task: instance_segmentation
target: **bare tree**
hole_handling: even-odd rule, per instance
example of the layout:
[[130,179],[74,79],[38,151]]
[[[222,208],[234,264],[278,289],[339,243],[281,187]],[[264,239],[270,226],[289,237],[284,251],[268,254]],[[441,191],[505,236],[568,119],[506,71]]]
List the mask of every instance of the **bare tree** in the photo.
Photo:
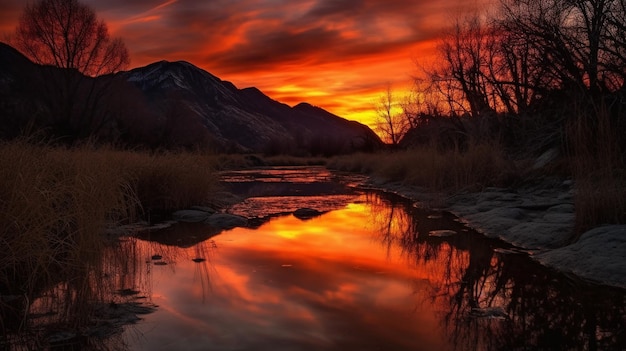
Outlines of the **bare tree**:
[[394,147],[398,146],[403,136],[407,133],[411,126],[410,117],[409,113],[400,112],[396,112],[399,107],[396,102],[390,85],[388,85],[385,93],[380,98],[379,103],[376,107],[377,116],[378,120],[376,124],[376,129],[384,140],[389,143]]
[[427,125],[439,111],[451,117],[469,116],[474,118],[464,120],[477,128],[466,128],[468,132],[479,131],[479,136],[498,135],[510,142],[537,151],[562,143],[563,127],[573,118],[583,117],[591,130],[600,124],[596,117],[608,113],[617,126],[623,126],[626,94],[626,0],[501,0],[500,12],[491,17],[475,15],[459,20],[452,26],[439,47],[439,61],[424,71],[429,83],[416,80],[416,85],[422,86],[421,91],[435,93],[427,100],[420,100],[426,94],[418,94],[409,110],[416,111],[413,125]]
[[476,15],[458,21],[439,46],[440,63],[428,72],[429,79],[447,103],[450,115],[468,114],[476,117],[484,112],[505,111],[511,114],[523,114],[538,100],[557,91],[573,94],[577,97],[585,97],[592,102],[626,87],[626,0],[501,0],[501,13],[487,21]]
[[494,87],[505,111],[512,115],[526,113],[531,105],[535,102],[539,95],[538,88],[548,86],[543,83],[546,71],[546,64],[534,64],[537,53],[524,35],[508,31],[506,25],[499,23],[494,23],[492,41],[493,45],[490,49],[492,52],[488,79]]
[[542,81],[550,89],[577,89],[593,99],[616,90],[622,85],[625,77],[624,67],[626,63],[624,44],[626,18],[624,0],[548,0],[544,1],[526,0],[503,0],[503,22],[507,25],[510,32],[523,36],[536,55],[530,65],[546,67],[545,76],[551,79]]
[[435,106],[447,105],[447,111],[442,111],[452,116],[465,116],[477,117],[483,115],[493,115],[493,111],[500,111],[504,109],[513,110],[515,103],[512,99],[510,88],[512,78],[510,72],[518,67],[506,67],[520,62],[507,62],[502,51],[510,43],[504,43],[499,40],[504,38],[492,22],[487,23],[485,19],[477,15],[473,15],[459,20],[443,38],[438,48],[440,60],[436,65],[424,71],[431,84],[429,90],[436,90],[440,96],[434,100],[431,95],[430,101],[439,101]]
[[106,24],[98,19],[94,11],[89,7],[75,0],[40,0],[34,3],[27,4],[21,17],[13,41],[15,46],[37,64],[61,68],[61,70],[42,69],[43,78],[51,111],[54,116],[57,129],[61,132],[75,136],[79,133],[94,133],[103,123],[103,113],[99,117],[98,104],[109,85],[96,81],[95,77],[117,72],[127,67],[129,60],[128,52],[121,39],[110,37]]
[[411,115],[411,128],[417,127],[420,123],[420,117],[427,116],[440,116],[444,110],[443,106],[445,102],[436,85],[436,83],[431,80],[424,78],[424,76],[429,76],[429,71],[425,68],[421,68],[423,76],[419,76],[413,77],[413,88],[410,95],[405,99],[403,106],[403,110]]

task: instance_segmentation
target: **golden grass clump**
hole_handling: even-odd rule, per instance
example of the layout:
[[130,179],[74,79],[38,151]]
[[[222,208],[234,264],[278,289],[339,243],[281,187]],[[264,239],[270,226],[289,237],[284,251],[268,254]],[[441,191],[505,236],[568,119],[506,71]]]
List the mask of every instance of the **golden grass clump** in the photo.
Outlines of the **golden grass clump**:
[[363,173],[391,181],[400,182],[405,184],[424,187],[438,191],[457,191],[463,189],[479,189],[483,187],[505,185],[512,180],[515,175],[516,164],[507,158],[501,148],[490,144],[472,144],[466,151],[454,150],[441,151],[434,147],[424,147],[390,153],[363,154],[335,157],[329,163],[328,167],[340,170]]
[[212,202],[212,197],[217,189],[218,179],[214,169],[214,160],[210,157],[197,153],[164,153],[155,155],[144,155],[132,163],[132,183],[140,203],[146,211],[154,210],[169,211],[183,208],[188,206],[208,204]]
[[106,221],[121,216],[128,217],[132,209],[128,201],[133,196],[124,192],[124,183],[114,170],[107,168],[105,164],[93,159],[89,160],[82,154],[30,145],[25,142],[6,143],[0,147],[0,176],[4,180],[0,185],[0,249],[6,254],[0,259],[3,272],[0,282],[0,287],[8,287],[19,292],[28,294],[39,286],[30,280],[39,280],[54,271],[61,272],[73,269],[72,265],[84,266],[100,249],[101,241],[94,234],[100,234]]

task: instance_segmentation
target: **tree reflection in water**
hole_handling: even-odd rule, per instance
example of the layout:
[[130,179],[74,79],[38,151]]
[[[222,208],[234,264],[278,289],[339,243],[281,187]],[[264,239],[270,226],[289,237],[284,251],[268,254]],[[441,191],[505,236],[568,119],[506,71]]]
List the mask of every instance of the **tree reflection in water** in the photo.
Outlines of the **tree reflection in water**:
[[[489,239],[459,223],[451,214],[434,212],[414,207],[409,202],[377,196],[368,199],[372,206],[372,218],[380,233],[380,241],[389,250],[398,245],[407,259],[420,269],[429,268],[443,274],[432,274],[430,279],[433,289],[429,302],[441,308],[442,321],[457,350],[595,350],[626,349],[626,318],[625,295],[623,290],[593,285],[543,267],[522,252],[517,252],[508,244]],[[448,236],[434,236],[428,234],[439,230],[451,230],[457,234]]]
[[[193,278],[202,297],[202,302],[206,301],[211,292],[211,276],[215,269],[211,261],[211,256],[217,245],[211,237],[219,233],[219,231],[214,230],[201,223],[188,223],[182,222],[161,230],[142,232],[128,239],[128,244],[132,243],[133,249],[137,251],[134,255],[138,260],[134,267],[140,267],[143,259],[143,276],[132,276],[128,277],[129,282],[142,282],[146,286],[139,286],[139,290],[146,294],[147,299],[151,303],[153,281],[151,275],[153,265],[164,264],[175,271],[177,262],[190,261],[194,262]],[[158,259],[153,258],[158,255]]]
[[[83,260],[75,260],[73,265],[68,265],[56,275],[53,284],[41,285],[32,294],[19,296],[19,303],[12,306],[0,301],[0,350],[31,350],[35,349],[58,350],[109,350],[126,349],[122,336],[124,327],[139,320],[141,315],[154,311],[154,306],[150,302],[152,290],[151,267],[154,263],[151,258],[154,244],[129,237],[114,241],[97,252],[92,252],[90,258]],[[199,272],[201,277],[208,278],[208,272]],[[196,250],[202,250],[203,245],[199,245]]]
[[[419,273],[415,277],[427,279],[432,290],[422,303],[434,306],[439,313],[438,318],[457,350],[598,350],[626,348],[626,328],[624,291],[595,286],[550,271],[533,262],[526,254],[510,251],[511,247],[496,240],[490,240],[470,230],[448,214],[427,211],[413,207],[411,203],[373,193],[366,198],[367,208],[371,209],[370,218],[388,255],[396,255],[400,251],[405,261]],[[201,295],[203,302],[212,296],[212,304],[222,301],[211,292],[220,290],[220,284],[212,285],[211,277],[217,277],[211,256],[219,263],[219,255],[213,256],[215,245],[211,237],[216,233],[203,226],[181,224],[171,228],[123,239],[100,253],[97,262],[76,270],[67,280],[52,287],[45,288],[28,310],[30,330],[47,331],[67,319],[74,320],[75,330],[91,325],[91,331],[106,334],[98,346],[88,340],[91,349],[115,349],[124,347],[112,331],[121,328],[120,320],[103,317],[101,308],[137,301],[151,304],[155,277],[170,277],[154,271],[156,263],[164,264],[160,272],[193,269],[193,283],[181,288],[184,297]],[[315,283],[297,279],[299,289],[289,291],[311,292],[307,296],[316,296]],[[276,275],[276,281],[293,271],[281,268]],[[46,335],[41,335],[22,345],[37,347],[36,342]],[[271,245],[259,250],[264,258],[268,252],[276,253]],[[99,329],[92,326],[114,323],[114,328]],[[341,314],[355,312],[352,303]],[[297,294],[292,302],[302,303],[302,296]],[[253,264],[266,264],[267,260],[251,260]],[[416,282],[416,290],[425,288],[423,282]],[[275,292],[272,287],[262,284],[266,291]],[[262,301],[261,294],[249,303]],[[367,331],[356,326],[348,330]],[[277,272],[267,270],[268,278]],[[442,230],[444,235],[430,235]],[[282,262],[280,256],[271,264]],[[316,274],[323,270],[310,269]],[[306,272],[304,263],[299,269]],[[315,307],[323,300],[315,300]],[[359,314],[354,320],[363,319]]]

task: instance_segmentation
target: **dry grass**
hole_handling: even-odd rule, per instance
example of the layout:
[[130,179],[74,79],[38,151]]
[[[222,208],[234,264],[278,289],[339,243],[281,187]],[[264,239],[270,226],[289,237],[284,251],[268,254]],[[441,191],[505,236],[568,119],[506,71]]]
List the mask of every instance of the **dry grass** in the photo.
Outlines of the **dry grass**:
[[325,165],[329,158],[323,157],[302,157],[286,155],[278,155],[276,156],[268,156],[262,158],[265,163],[269,166],[321,166]]
[[270,156],[254,154],[221,154],[213,156],[214,163],[219,170],[224,170],[243,169],[255,167],[278,166],[321,166],[326,164],[329,158],[323,157],[302,156],[282,155],[276,155]]
[[218,187],[218,178],[215,171],[215,159],[211,156],[194,153],[166,153],[157,155],[134,154],[135,160],[129,167],[132,175],[132,186],[135,190],[139,201],[145,210],[160,210],[171,211],[193,205],[209,204],[213,202],[213,195]]
[[[74,149],[56,148],[32,144],[23,140],[0,144],[0,243],[0,296],[22,296],[28,302],[49,289],[60,289],[71,292],[73,300],[89,302],[93,292],[90,288],[100,269],[102,253],[107,244],[103,231],[106,226],[133,221],[149,209],[170,210],[193,205],[209,204],[217,188],[217,178],[214,171],[215,158],[201,154],[185,153],[152,154],[86,146]],[[0,299],[0,332],[9,326],[8,306],[3,306]],[[83,316],[80,305],[62,315],[79,323]]]
[[477,190],[489,186],[502,186],[510,183],[520,176],[515,163],[507,158],[501,148],[490,144],[473,144],[465,151],[451,150],[443,152],[434,147],[426,147],[391,153],[363,154],[347,156],[340,156],[332,159],[328,166],[336,169],[367,174],[391,181],[399,182],[409,185],[425,187],[437,191]]
[[576,231],[577,237],[585,231],[594,227],[605,224],[621,224],[626,223],[626,165],[624,159],[624,150],[621,149],[619,141],[623,130],[614,125],[606,111],[600,108],[592,118],[582,113],[567,127],[570,155],[570,163],[576,187],[575,201],[576,215]]

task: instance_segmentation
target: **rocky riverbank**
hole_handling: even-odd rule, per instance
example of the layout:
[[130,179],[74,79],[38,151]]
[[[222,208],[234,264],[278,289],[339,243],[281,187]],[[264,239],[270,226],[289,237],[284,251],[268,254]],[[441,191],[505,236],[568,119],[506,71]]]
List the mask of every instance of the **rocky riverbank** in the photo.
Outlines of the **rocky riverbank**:
[[371,187],[393,192],[408,198],[425,207],[436,208],[453,213],[473,228],[489,237],[498,238],[527,251],[532,258],[549,267],[575,275],[582,279],[598,283],[622,288],[626,288],[626,225],[608,225],[595,228],[584,233],[578,238],[574,238],[574,225],[575,215],[573,182],[569,180],[548,179],[516,188],[487,188],[480,192],[465,192],[446,197],[440,194],[433,194],[423,189],[371,179],[364,186]]
[[[548,178],[512,188],[486,188],[479,192],[463,192],[450,196],[430,192],[419,187],[410,187],[397,183],[390,183],[382,180],[362,177],[358,182],[353,180],[349,185],[381,190],[395,193],[410,199],[420,206],[452,212],[469,226],[488,237],[500,239],[528,252],[532,258],[545,265],[596,283],[618,287],[626,289],[626,225],[609,225],[591,229],[577,238],[574,235],[575,208],[574,201],[574,185],[572,181],[553,178]],[[208,208],[195,207],[187,210],[176,211],[173,215],[173,220],[183,222],[203,222],[209,224],[214,230],[211,235],[215,235],[223,230],[238,226],[253,226],[260,224],[239,215],[237,211],[228,214]],[[224,192],[222,208],[241,202],[243,198],[228,192]],[[315,203],[309,207],[319,210],[320,203]]]

